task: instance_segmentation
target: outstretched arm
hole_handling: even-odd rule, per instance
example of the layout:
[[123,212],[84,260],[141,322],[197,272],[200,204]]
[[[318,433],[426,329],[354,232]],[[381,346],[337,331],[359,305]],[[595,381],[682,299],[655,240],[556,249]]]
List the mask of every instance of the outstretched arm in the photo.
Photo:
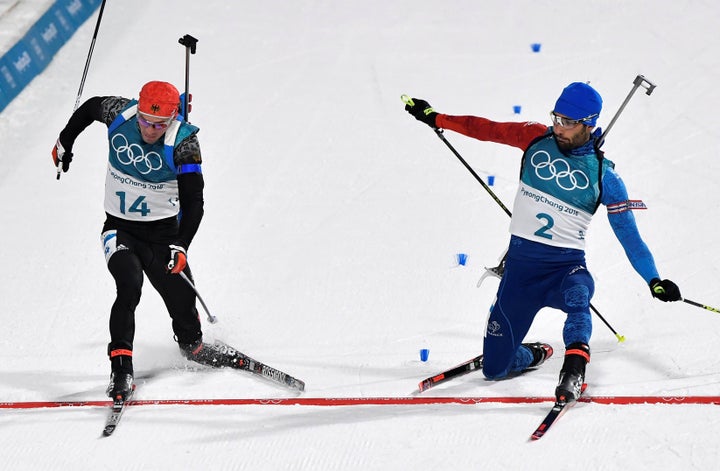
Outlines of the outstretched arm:
[[436,120],[437,127],[445,128],[479,140],[508,145],[525,150],[533,140],[547,132],[548,126],[535,122],[498,122],[475,116],[455,116],[439,114]]
[[434,110],[428,102],[422,99],[403,96],[403,100],[406,104],[405,109],[418,120],[435,129],[442,128],[451,130],[475,139],[513,146],[525,150],[533,140],[547,132],[548,127],[536,122],[498,122],[475,116],[456,116],[441,114]]
[[629,199],[625,185],[617,173],[612,169],[608,169],[603,179],[603,194],[602,203],[608,207],[608,220],[617,238],[625,251],[626,255],[636,272],[649,284],[652,279],[659,278],[658,272],[652,254],[640,235],[634,216],[626,203]]
[[679,289],[675,283],[666,279],[661,281],[652,254],[640,235],[629,202],[627,191],[621,179],[613,169],[608,169],[603,179],[603,194],[602,203],[608,207],[608,218],[613,231],[623,247],[628,258],[634,268],[650,287],[652,295],[662,301],[677,301],[682,299]]

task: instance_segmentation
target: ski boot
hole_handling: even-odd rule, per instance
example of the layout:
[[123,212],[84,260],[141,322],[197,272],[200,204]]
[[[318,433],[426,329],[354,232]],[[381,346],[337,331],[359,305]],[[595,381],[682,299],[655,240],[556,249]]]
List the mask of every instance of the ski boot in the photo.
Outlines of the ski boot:
[[133,387],[133,374],[129,373],[113,372],[111,374],[110,382],[106,391],[108,397],[114,400],[126,400],[131,395]]
[[543,343],[539,342],[533,343],[523,343],[522,345],[530,349],[533,355],[533,360],[527,368],[535,368],[541,366],[546,360],[552,356],[553,352],[553,348],[548,344]]
[[118,349],[110,350],[108,352],[111,362],[111,375],[110,382],[106,391],[107,396],[114,400],[119,399],[124,400],[131,395],[133,387],[133,374],[132,351],[127,349]]
[[205,365],[218,368],[225,367],[240,368],[244,361],[244,356],[231,347],[220,343],[212,344],[204,343],[201,339],[189,344],[185,344],[179,343],[180,350],[186,359]]
[[572,402],[577,401],[583,390],[586,366],[590,359],[590,351],[589,346],[580,342],[569,344],[566,348],[565,359],[559,377],[559,381],[555,391],[556,400],[559,402]]

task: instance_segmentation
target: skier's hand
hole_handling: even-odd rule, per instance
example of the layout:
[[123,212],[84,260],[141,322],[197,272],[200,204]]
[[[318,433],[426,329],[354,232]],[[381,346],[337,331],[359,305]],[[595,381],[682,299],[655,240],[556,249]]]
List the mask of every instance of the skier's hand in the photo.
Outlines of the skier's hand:
[[651,290],[652,296],[664,302],[681,300],[682,298],[679,288],[675,283],[668,279],[662,280],[655,278],[649,284]]
[[178,274],[183,271],[187,264],[187,259],[186,250],[184,247],[177,245],[169,245],[170,253],[170,259],[167,265],[167,271],[172,274]]
[[436,118],[438,114],[430,105],[427,101],[421,99],[413,98],[408,102],[406,102],[405,110],[418,120],[433,128],[436,128]]
[[73,152],[67,151],[58,138],[55,145],[52,150],[53,161],[57,169],[62,163],[62,171],[67,173],[73,156]]

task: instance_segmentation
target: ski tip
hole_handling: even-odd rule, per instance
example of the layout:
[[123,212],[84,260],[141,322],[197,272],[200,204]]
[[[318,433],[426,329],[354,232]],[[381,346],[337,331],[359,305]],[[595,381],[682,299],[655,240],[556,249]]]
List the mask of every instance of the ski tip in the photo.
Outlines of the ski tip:
[[117,426],[116,424],[109,424],[104,427],[104,428],[101,435],[103,437],[108,437],[112,435],[115,430]]
[[418,392],[421,393],[429,389],[433,386],[434,382],[432,379],[422,380],[418,385]]
[[534,441],[538,440],[544,436],[549,427],[549,423],[542,423],[532,434],[530,437],[530,441]]

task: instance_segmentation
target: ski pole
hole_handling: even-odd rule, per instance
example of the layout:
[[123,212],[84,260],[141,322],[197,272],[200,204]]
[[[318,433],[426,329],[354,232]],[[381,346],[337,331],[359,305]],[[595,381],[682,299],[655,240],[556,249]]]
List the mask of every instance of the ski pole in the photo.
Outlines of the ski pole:
[[705,309],[713,312],[720,313],[720,310],[710,306],[706,305],[690,300],[686,298],[683,298],[682,301],[691,305]]
[[208,320],[211,324],[215,324],[217,322],[217,318],[210,313],[207,307],[200,294],[193,283],[187,276],[184,272],[179,272],[180,276],[185,280],[195,293],[197,297],[204,309],[207,315]]
[[646,95],[650,96],[652,92],[656,87],[656,85],[649,81],[642,75],[638,75],[633,82],[633,86],[625,99],[605,130],[600,137],[598,141],[598,147],[602,145],[606,136],[630,100],[637,89],[641,86],[646,89]]
[[[496,202],[504,211],[510,217],[512,217],[512,213],[489,187],[467,163],[443,135],[442,129],[433,127],[433,129],[439,137],[468,170],[481,184]],[[618,333],[590,302],[590,308],[613,333],[620,342],[624,342],[626,338]],[[504,260],[505,256],[498,267],[491,269],[495,275],[501,277],[504,270]],[[401,98],[404,103],[410,106],[414,106],[413,100],[407,95],[402,95]]]
[[591,302],[589,305],[590,308],[601,320],[611,331],[616,337],[619,343],[623,343],[626,339],[624,335],[620,335],[609,323],[600,313],[593,305]]
[[[106,1],[107,0],[103,0],[100,7],[98,17],[87,58],[80,84],[73,111],[74,113],[78,108],[88,71],[100,25]],[[58,161],[56,179],[60,180],[62,166],[60,161]]]
[[[489,187],[483,180],[462,157],[454,147],[448,142],[443,133],[443,129],[433,127],[433,129],[437,135],[446,145],[465,167],[475,178],[509,217],[512,217],[510,210],[505,206],[499,198]],[[401,100],[406,104],[410,106],[414,106],[413,100],[407,95],[402,95]]]
[[198,40],[190,35],[186,34],[178,40],[179,44],[185,46],[186,52],[185,77],[185,99],[183,102],[183,117],[185,121],[189,123],[188,116],[191,109],[189,103],[190,99],[189,90],[189,66],[190,54],[196,54],[196,47]]

